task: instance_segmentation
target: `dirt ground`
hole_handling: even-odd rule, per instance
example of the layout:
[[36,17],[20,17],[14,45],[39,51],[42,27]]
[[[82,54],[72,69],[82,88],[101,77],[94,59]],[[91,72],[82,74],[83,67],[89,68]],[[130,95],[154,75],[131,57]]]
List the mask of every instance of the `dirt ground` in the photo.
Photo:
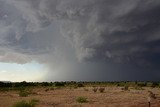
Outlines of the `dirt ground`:
[[[152,99],[151,102],[151,107],[160,107],[160,89],[156,88],[146,88],[143,90],[129,89],[129,91],[125,91],[120,88],[122,87],[105,87],[105,91],[102,93],[98,92],[94,92],[92,91],[93,87],[84,87],[80,88],[75,88],[77,89],[71,88],[65,88],[46,90],[48,88],[36,88],[32,90],[34,94],[32,94],[27,97],[20,97],[17,91],[1,92],[0,93],[0,107],[12,107],[14,103],[19,101],[24,100],[29,101],[27,100],[36,99],[40,101],[36,107],[149,107],[148,100],[147,102],[148,94],[148,90],[152,91],[155,95],[156,93],[156,99]],[[87,97],[88,101],[87,103],[80,103],[75,100],[79,97],[82,96]]]

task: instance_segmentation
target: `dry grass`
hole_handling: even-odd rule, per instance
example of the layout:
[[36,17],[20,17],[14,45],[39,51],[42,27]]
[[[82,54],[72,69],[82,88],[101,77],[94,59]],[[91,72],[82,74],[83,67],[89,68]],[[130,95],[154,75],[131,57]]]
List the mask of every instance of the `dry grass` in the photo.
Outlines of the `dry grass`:
[[[146,88],[143,90],[138,90],[132,89],[129,91],[125,91],[121,90],[121,87],[105,87],[105,93],[96,92],[96,94],[93,90],[92,91],[93,87],[84,87],[90,91],[85,91],[83,87],[81,88],[76,88],[78,89],[70,88],[62,88],[51,90],[47,90],[46,92],[46,88],[36,88],[32,90],[34,94],[30,94],[29,96],[25,97],[21,97],[19,96],[17,91],[0,92],[0,101],[1,107],[12,107],[14,103],[24,100],[26,101],[30,101],[32,99],[36,99],[40,101],[36,107],[148,107],[148,100],[147,102],[148,95],[148,91],[152,91],[156,96],[156,99],[152,100],[151,103],[151,107],[160,107],[160,89],[156,88]],[[79,103],[75,100],[80,96],[84,96],[87,98],[88,102],[86,103]]]

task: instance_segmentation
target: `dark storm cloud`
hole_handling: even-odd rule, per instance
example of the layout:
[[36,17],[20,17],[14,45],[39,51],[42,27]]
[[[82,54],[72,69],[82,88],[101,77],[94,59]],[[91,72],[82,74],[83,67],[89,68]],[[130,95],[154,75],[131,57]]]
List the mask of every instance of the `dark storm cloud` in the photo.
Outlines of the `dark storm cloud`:
[[[94,75],[95,79],[100,80],[113,80],[130,79],[131,75],[135,77],[130,80],[138,79],[145,80],[157,80],[160,75],[156,72],[159,70],[160,56],[160,30],[160,1],[156,0],[115,0],[117,1],[109,0],[37,0],[0,0],[0,56],[1,54],[0,60],[6,62],[25,63],[34,60],[47,65],[51,71],[55,71],[54,73],[50,72],[51,76],[48,80],[52,80],[52,74],[59,73],[56,75],[63,75],[64,79],[75,79],[77,75],[82,74],[83,79],[88,78],[88,80],[92,80],[90,75]],[[99,77],[95,76],[102,71]],[[118,74],[122,74],[123,75],[118,77]],[[98,69],[93,70],[94,67]],[[117,66],[116,70],[114,66]],[[110,75],[108,76],[102,76],[104,75]],[[146,77],[142,76],[146,74]]]

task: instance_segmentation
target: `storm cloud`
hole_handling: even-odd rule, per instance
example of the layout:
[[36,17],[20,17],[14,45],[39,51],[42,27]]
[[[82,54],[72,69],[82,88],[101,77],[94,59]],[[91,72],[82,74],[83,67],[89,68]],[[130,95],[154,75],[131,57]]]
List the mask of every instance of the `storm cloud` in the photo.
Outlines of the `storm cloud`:
[[156,0],[115,0],[117,1],[109,0],[0,0],[0,61],[3,62],[24,64],[33,61],[46,65],[49,71],[45,76],[45,81],[64,80],[103,80],[101,81],[107,80],[111,81],[118,80],[158,80],[160,77],[160,34],[160,1]]

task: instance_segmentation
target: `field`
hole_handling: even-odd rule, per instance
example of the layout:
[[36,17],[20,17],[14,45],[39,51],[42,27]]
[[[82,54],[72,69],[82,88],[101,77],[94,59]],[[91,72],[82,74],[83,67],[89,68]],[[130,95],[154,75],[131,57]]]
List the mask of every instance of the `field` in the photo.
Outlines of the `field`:
[[[149,107],[148,99],[150,96],[150,91],[154,96],[155,94],[155,98],[151,98],[151,99],[150,103],[151,107],[160,107],[160,88],[158,87],[133,87],[131,86],[127,87],[123,86],[107,85],[99,85],[93,86],[89,85],[83,86],[84,85],[80,86],[57,86],[41,86],[29,87],[25,88],[11,89],[7,90],[7,88],[4,88],[4,89],[0,91],[0,107],[13,107],[16,103],[24,100],[25,101],[37,100],[37,105],[36,103],[35,107]],[[101,92],[100,93],[100,89],[105,89]],[[95,90],[97,92],[94,92],[94,88]],[[28,107],[32,107],[30,106],[25,106]]]

